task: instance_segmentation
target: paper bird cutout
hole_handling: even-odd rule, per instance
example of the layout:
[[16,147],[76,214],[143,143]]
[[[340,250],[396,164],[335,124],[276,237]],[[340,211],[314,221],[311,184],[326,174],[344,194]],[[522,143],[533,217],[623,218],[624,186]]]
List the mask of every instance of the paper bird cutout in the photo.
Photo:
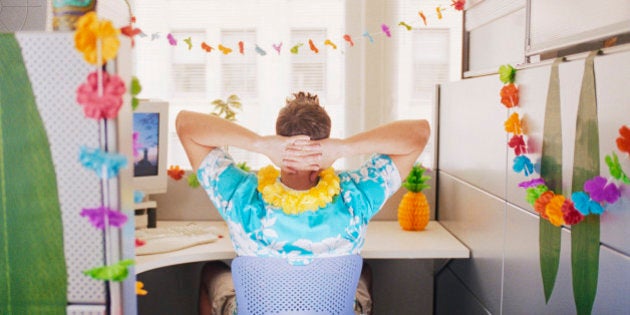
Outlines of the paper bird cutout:
[[257,45],[256,44],[255,50],[259,55],[264,56],[266,55],[266,51],[262,49],[262,48]]
[[300,48],[303,44],[304,43],[299,43],[297,44],[292,47],[291,46],[290,52],[293,54],[298,54],[299,46]]
[[374,42],[374,40],[370,33],[366,31],[361,35],[368,38],[371,44],[372,43]]
[[186,38],[185,37],[184,41],[188,46],[188,50],[191,50],[193,45],[192,44],[192,38],[190,37]]
[[220,44],[219,44],[218,48],[222,53],[226,55],[232,52],[232,49],[224,46]]
[[83,217],[87,217],[91,223],[95,228],[103,230],[106,224],[106,216],[107,218],[108,225],[116,227],[122,227],[127,221],[127,217],[124,213],[101,206],[97,208],[83,208],[80,214],[82,218]]
[[240,54],[244,54],[244,45],[243,41],[239,41],[238,43],[239,51]]
[[337,47],[330,39],[326,39],[324,43],[324,45],[327,45],[332,47],[332,48],[336,50],[337,48]]
[[147,37],[147,33],[146,35],[143,31],[139,31],[141,32],[137,35],[140,36],[142,38],[143,38]]
[[436,11],[438,19],[442,19],[443,17],[442,12],[442,8],[438,6],[437,8],[436,6]]
[[158,32],[156,33],[152,33],[151,36],[151,41],[159,39],[160,35],[160,33]]
[[422,19],[425,26],[427,26],[427,22],[426,17],[423,12],[424,11],[419,11],[418,13],[421,18]]
[[127,26],[123,27],[120,29],[122,34],[130,38],[131,40],[132,47],[136,46],[135,45],[134,36],[141,34],[143,32],[138,28],[133,28],[132,24]]
[[174,36],[170,33],[167,34],[167,39],[169,43],[172,46],[176,46],[177,44],[177,40],[173,37]]
[[203,50],[209,53],[212,51],[213,47],[209,46],[206,42],[202,42],[201,45],[202,50]]
[[405,27],[408,30],[406,31],[411,31],[412,29],[412,27],[406,23],[402,21],[397,25]]
[[281,53],[281,49],[283,44],[281,41],[279,44],[272,44],[273,49],[277,51],[278,55]]
[[381,26],[381,30],[385,33],[387,37],[391,37],[391,33],[389,28],[386,24],[382,24]]
[[343,39],[350,44],[351,47],[355,46],[354,45],[354,43],[350,35],[346,34],[344,36],[343,34]]
[[310,50],[312,50],[315,54],[319,53],[319,50],[315,45],[314,43],[310,38],[308,42],[309,44]]

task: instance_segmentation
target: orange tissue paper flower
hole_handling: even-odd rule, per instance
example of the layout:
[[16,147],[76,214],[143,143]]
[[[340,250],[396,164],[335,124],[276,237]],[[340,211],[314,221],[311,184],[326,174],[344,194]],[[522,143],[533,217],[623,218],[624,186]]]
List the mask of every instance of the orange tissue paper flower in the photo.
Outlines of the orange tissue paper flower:
[[501,103],[507,107],[507,108],[511,108],[519,105],[519,90],[518,88],[515,84],[511,83],[510,84],[504,85],[500,92],[501,99]]
[[555,195],[553,191],[545,191],[545,192],[541,194],[534,204],[534,209],[545,219],[549,219],[546,212],[546,208],[548,204]]
[[620,137],[616,139],[617,146],[620,151],[627,153],[630,155],[630,129],[629,127],[624,125],[619,129]]
[[178,165],[171,165],[167,171],[167,175],[171,177],[172,179],[177,180],[181,180],[183,177],[185,173],[185,171],[181,169],[180,168]]
[[[76,49],[83,53],[84,59],[91,64],[102,64],[116,57],[120,45],[119,36],[119,30],[113,26],[112,22],[108,20],[100,20],[95,12],[91,12],[84,15],[77,21],[76,30],[74,37]],[[100,45],[100,61],[98,50]]]
[[522,134],[522,127],[520,118],[518,114],[519,113],[514,113],[504,122],[505,130],[506,132],[511,133],[518,135]]
[[552,198],[551,198],[545,208],[545,212],[551,224],[555,226],[561,226],[564,222],[563,216],[562,207],[565,201],[565,197],[561,195],[556,195]]

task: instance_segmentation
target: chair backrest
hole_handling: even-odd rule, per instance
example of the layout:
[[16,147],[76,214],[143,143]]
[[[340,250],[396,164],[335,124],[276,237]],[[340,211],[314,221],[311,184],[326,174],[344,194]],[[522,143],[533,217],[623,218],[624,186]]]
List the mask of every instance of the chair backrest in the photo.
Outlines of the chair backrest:
[[362,258],[358,255],[347,255],[335,257],[317,258],[307,265],[290,265],[285,258],[242,256],[235,258],[232,262],[232,274],[235,287],[238,313],[240,315],[257,314],[292,315],[296,314],[339,315],[354,314],[354,301],[357,287],[362,267]]

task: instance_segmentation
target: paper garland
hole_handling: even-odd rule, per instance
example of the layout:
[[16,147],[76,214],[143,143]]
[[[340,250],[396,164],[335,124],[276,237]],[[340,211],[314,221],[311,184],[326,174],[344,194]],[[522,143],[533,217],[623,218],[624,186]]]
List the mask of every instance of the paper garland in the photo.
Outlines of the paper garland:
[[[557,59],[552,66],[544,128],[543,153],[541,164],[541,177],[519,183],[519,187],[526,189],[526,199],[540,215],[540,243],[541,267],[546,303],[551,298],[558,268],[560,248],[560,226],[565,225],[572,225],[572,271],[574,298],[578,314],[590,314],[596,296],[599,265],[600,228],[599,217],[606,209],[608,205],[613,204],[620,199],[620,186],[630,182],[623,170],[615,152],[605,157],[612,179],[608,179],[599,175],[599,149],[593,60],[598,52],[592,52],[586,60],[578,113],[572,191],[570,198],[558,193],[562,191],[562,140],[560,122],[560,97],[558,91],[554,86],[559,84],[557,66],[563,60]],[[536,171],[527,154],[526,135],[522,127],[523,123],[516,110],[504,124],[506,132],[514,134],[507,144],[515,153],[513,170],[531,177]],[[518,87],[514,84],[516,71],[511,65],[504,65],[498,70],[500,79],[505,84],[500,93],[501,103],[509,110],[515,110],[518,106]],[[619,130],[620,136],[617,140],[617,146],[620,151],[630,154],[630,128],[623,126]]]

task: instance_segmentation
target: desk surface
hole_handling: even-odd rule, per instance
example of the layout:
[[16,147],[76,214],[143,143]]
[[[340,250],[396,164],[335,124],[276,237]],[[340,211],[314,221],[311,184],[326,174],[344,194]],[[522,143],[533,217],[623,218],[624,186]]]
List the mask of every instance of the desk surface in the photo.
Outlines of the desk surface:
[[[469,258],[469,249],[441,226],[440,222],[430,221],[424,231],[412,232],[402,230],[396,221],[371,221],[368,226],[366,241],[361,253],[364,259],[438,259]],[[227,225],[222,221],[196,221],[195,224],[215,226],[223,237],[212,243],[194,246],[176,251],[160,254],[137,256],[135,270],[138,274],[150,270],[180,264],[203,261],[231,259],[236,256],[230,240]],[[158,227],[164,227],[189,224],[188,221],[158,221]]]

